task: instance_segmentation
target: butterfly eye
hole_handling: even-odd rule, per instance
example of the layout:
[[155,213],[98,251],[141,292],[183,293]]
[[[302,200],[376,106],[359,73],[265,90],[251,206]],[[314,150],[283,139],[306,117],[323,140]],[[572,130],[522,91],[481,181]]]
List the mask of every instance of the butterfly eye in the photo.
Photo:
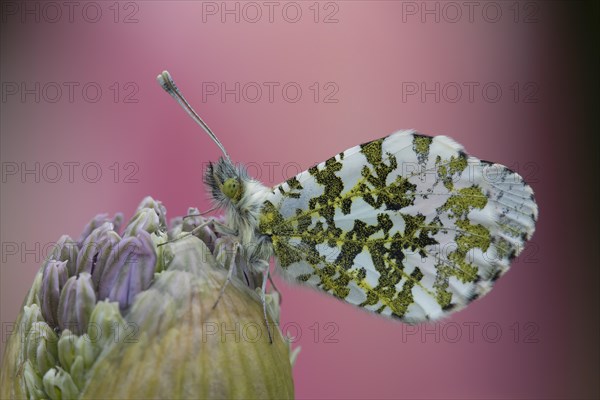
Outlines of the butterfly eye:
[[239,200],[241,193],[241,186],[237,179],[233,178],[228,178],[223,184],[222,190],[223,194],[229,198],[235,201]]

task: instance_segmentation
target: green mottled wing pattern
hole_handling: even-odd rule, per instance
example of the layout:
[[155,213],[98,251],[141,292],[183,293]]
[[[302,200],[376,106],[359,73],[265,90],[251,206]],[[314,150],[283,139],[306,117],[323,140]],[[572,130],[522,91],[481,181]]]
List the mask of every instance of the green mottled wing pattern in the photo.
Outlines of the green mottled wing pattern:
[[399,318],[409,323],[438,319],[488,292],[497,278],[503,274],[534,232],[537,210],[532,190],[518,174],[501,165],[482,161],[465,153],[459,144],[445,136],[429,137],[410,131],[401,131],[381,139],[351,148],[275,187],[264,203],[261,211],[259,229],[261,233],[270,236],[279,271],[289,280],[317,288],[355,305],[380,314]]

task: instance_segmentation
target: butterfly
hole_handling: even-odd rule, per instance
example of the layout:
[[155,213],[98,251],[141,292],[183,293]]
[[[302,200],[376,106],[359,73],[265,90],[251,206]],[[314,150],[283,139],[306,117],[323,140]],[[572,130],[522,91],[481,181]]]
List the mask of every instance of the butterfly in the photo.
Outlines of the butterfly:
[[273,187],[268,187],[248,176],[243,166],[234,165],[222,144],[182,96],[166,70],[156,78],[163,88],[175,98],[221,149],[224,156],[207,168],[204,179],[216,207],[224,210],[226,217],[223,231],[236,237],[240,253],[249,269],[263,273],[263,295],[271,261],[274,257],[277,271],[289,281],[315,288],[363,309],[410,323],[437,320],[464,307],[490,290],[534,233],[538,210],[532,189],[520,175],[504,166],[468,155],[460,144],[445,136],[430,137],[412,130],[400,131],[379,139],[353,147]]

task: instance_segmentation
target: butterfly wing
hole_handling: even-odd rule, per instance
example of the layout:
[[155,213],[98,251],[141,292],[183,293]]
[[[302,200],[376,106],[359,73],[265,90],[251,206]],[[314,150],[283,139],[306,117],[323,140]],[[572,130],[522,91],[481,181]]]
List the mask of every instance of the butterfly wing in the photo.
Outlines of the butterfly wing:
[[482,161],[463,152],[462,146],[445,136],[429,137],[410,131],[401,131],[384,138],[351,148],[277,186],[265,202],[261,212],[259,230],[271,238],[279,270],[288,279],[317,288],[355,305],[383,315],[396,317],[410,323],[437,319],[464,306],[490,289],[497,278],[508,270],[511,260],[519,254],[534,231],[537,209],[532,190],[518,174],[501,165]]

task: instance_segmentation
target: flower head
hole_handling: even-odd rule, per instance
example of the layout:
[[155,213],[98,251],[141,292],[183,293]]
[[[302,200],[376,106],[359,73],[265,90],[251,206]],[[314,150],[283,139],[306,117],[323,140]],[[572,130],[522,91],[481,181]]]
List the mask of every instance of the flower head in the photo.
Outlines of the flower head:
[[[194,236],[188,233],[205,220],[200,217],[178,218],[168,232],[166,226],[166,209],[161,203],[149,197],[142,201],[135,215],[119,235],[122,216],[109,219],[107,215],[99,215],[91,221],[78,241],[63,235],[36,277],[6,348],[0,379],[0,398],[61,399],[78,398],[293,398],[290,346],[278,329],[279,307],[276,294],[266,295],[271,335],[267,334],[260,297],[253,279],[243,282],[234,279],[227,287],[217,306],[213,308],[228,273],[221,262],[228,246],[236,238],[221,235],[208,225]],[[190,216],[198,213],[190,208]],[[180,239],[165,243],[176,236]]]

